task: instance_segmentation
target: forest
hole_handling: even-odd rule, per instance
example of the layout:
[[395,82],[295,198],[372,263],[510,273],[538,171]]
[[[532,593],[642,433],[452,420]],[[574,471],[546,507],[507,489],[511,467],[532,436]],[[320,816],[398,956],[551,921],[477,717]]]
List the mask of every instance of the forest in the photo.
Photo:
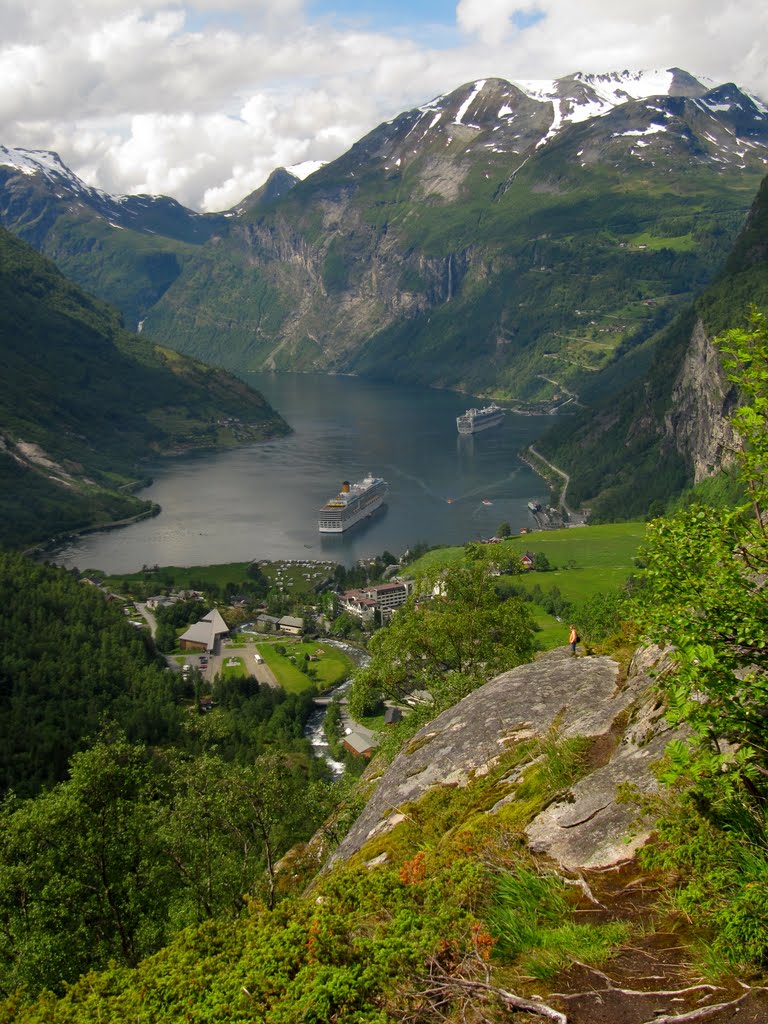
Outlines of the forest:
[[153,504],[132,495],[148,479],[140,463],[151,454],[242,443],[285,434],[289,427],[261,396],[228,374],[154,345],[124,330],[117,310],[87,294],[63,276],[56,266],[0,227],[0,338],[2,342],[4,378],[0,398],[0,543],[16,547],[46,540],[69,532],[153,512]]
[[129,623],[120,602],[106,600],[104,592],[60,568],[35,563],[18,553],[0,553],[0,594],[6,611],[0,669],[0,769],[4,799],[0,811],[0,956],[4,990],[55,988],[113,960],[133,966],[189,924],[242,913],[244,893],[261,894],[269,906],[274,902],[274,862],[297,841],[308,837],[329,812],[331,787],[328,769],[313,755],[303,729],[314,707],[311,694],[293,695],[257,683],[252,677],[214,681],[211,710],[202,712],[195,697],[195,681],[169,669],[146,633]]
[[[37,797],[8,789],[2,811],[0,935],[5,1018],[17,1024],[87,1024],[98,1021],[178,1021],[352,1022],[508,1020],[512,1010],[560,1021],[585,1021],[561,995],[565,975],[575,964],[609,982],[618,951],[646,941],[629,919],[593,914],[609,883],[593,873],[578,892],[537,862],[521,838],[526,820],[589,770],[590,745],[580,738],[530,737],[508,748],[488,772],[465,787],[441,786],[407,809],[396,832],[371,842],[364,857],[383,857],[375,871],[362,859],[317,872],[369,794],[374,776],[429,718],[483,684],[488,674],[532,658],[536,638],[524,598],[489,584],[489,562],[475,545],[464,560],[419,585],[426,599],[409,605],[370,641],[371,663],[354,678],[352,707],[419,694],[419,705],[390,734],[372,771],[332,792],[302,746],[301,703],[266,695],[251,682],[227,684],[219,693],[223,713],[237,709],[238,742],[222,743],[226,727],[194,712],[164,681],[165,671],[115,607],[69,574],[10,556],[5,560],[5,597],[15,578],[29,611],[10,626],[15,660],[3,666],[3,699],[12,706],[15,681],[31,671],[23,653],[50,632],[61,646],[78,645],[102,600],[92,687],[103,672],[102,713],[77,726],[62,707],[47,726],[68,726],[69,764],[58,782],[37,769]],[[690,494],[673,513],[651,520],[632,588],[595,597],[568,610],[592,653],[628,662],[639,642],[657,644],[674,652],[655,692],[672,722],[686,726],[659,766],[661,789],[642,809],[656,820],[655,836],[639,854],[636,871],[654,904],[642,928],[671,931],[689,961],[688,991],[710,989],[723,1007],[734,1007],[759,989],[768,957],[768,848],[767,615],[762,582],[768,569],[765,509],[768,498],[768,322],[755,310],[747,328],[720,338],[723,362],[744,399],[733,421],[745,443],[735,465],[743,488],[738,504],[710,503],[711,488]],[[165,733],[140,733],[148,703],[129,680],[134,669],[146,682],[150,706],[166,708]],[[516,796],[496,818],[487,814],[509,776],[522,778]],[[320,847],[296,845],[280,871],[275,859],[319,825]],[[113,650],[121,651],[120,670],[106,671]],[[681,1012],[656,1019],[697,1019]],[[57,688],[52,663],[47,686]]]

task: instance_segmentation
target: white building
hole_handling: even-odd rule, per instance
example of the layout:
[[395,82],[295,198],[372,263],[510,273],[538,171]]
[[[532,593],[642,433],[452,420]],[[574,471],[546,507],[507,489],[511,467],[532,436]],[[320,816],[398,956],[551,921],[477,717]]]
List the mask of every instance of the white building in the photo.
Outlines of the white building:
[[367,587],[348,591],[339,596],[339,605],[341,609],[365,621],[372,619],[375,611],[386,613],[404,604],[410,592],[411,582],[406,580],[394,580],[388,583],[372,585]]

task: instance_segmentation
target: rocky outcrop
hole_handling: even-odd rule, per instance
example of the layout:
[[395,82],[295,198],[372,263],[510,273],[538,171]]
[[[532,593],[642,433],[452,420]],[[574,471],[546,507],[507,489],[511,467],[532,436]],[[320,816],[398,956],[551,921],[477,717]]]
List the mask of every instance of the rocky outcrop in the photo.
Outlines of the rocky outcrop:
[[[330,860],[347,860],[369,841],[403,821],[403,808],[437,786],[464,786],[487,771],[516,741],[546,735],[555,727],[561,737],[590,737],[603,754],[598,768],[567,792],[530,823],[527,831],[532,850],[550,856],[569,869],[604,866],[628,859],[647,837],[647,832],[637,828],[635,807],[617,801],[618,787],[628,781],[647,793],[657,785],[651,769],[669,738],[651,690],[649,666],[641,661],[634,665],[629,679],[621,679],[619,665],[609,657],[571,657],[567,649],[559,649],[494,678],[423,728],[401,751],[380,778],[366,808]],[[517,778],[508,781],[508,796],[512,800]]]
[[718,471],[732,459],[732,454],[738,446],[738,438],[728,421],[737,403],[737,391],[724,375],[717,350],[708,336],[701,321],[697,319],[687,351],[672,391],[669,409],[665,416],[664,426],[665,434],[677,451],[692,463],[696,483]]

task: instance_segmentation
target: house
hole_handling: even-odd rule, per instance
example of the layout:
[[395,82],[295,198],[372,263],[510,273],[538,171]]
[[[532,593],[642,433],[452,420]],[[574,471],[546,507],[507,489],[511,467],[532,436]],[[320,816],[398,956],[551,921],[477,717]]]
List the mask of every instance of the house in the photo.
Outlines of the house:
[[364,620],[371,620],[375,611],[388,612],[402,605],[406,600],[410,591],[411,581],[397,579],[388,583],[372,585],[364,588],[348,591],[339,596],[339,604],[341,609]]
[[256,628],[261,632],[276,632],[279,628],[280,618],[264,613],[258,615],[255,620]]
[[278,626],[281,631],[294,635],[299,635],[303,632],[304,626],[304,622],[303,618],[290,616],[286,615],[279,619]]
[[212,609],[200,620],[188,628],[179,638],[179,644],[182,650],[193,650],[213,652],[218,640],[229,632],[229,628],[217,609]]
[[535,556],[533,552],[527,551],[521,556],[520,560],[524,569],[529,570],[533,569],[535,566]]
[[370,758],[379,743],[374,739],[367,739],[359,733],[352,731],[344,739],[342,744],[345,749],[356,756]]
[[351,590],[339,595],[338,604],[340,611],[348,613],[364,621],[372,621],[376,608],[376,603],[374,599],[365,596],[364,591],[356,589],[357,590]]
[[386,707],[384,715],[384,725],[394,725],[401,721],[403,717],[402,711],[398,708],[394,707]]

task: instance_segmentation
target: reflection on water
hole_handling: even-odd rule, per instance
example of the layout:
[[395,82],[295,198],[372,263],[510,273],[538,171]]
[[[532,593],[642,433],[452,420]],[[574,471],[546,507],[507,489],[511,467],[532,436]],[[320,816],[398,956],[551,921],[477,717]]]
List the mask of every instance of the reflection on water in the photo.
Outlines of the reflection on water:
[[[63,565],[125,573],[149,565],[197,565],[265,558],[331,558],[345,564],[386,550],[398,555],[415,542],[459,544],[493,534],[500,521],[508,521],[514,531],[531,523],[526,501],[546,499],[546,484],[518,459],[518,452],[552,425],[552,417],[523,417],[509,414],[501,425],[474,436],[458,436],[454,418],[472,404],[472,398],[447,392],[401,387],[343,377],[259,374],[248,377],[294,428],[291,436],[241,449],[187,456],[150,465],[154,483],[140,495],[161,504],[161,515],[122,529],[87,535],[55,556]],[[318,535],[316,511],[346,480],[359,480],[369,472],[385,477],[390,489],[387,506],[340,538]]]

